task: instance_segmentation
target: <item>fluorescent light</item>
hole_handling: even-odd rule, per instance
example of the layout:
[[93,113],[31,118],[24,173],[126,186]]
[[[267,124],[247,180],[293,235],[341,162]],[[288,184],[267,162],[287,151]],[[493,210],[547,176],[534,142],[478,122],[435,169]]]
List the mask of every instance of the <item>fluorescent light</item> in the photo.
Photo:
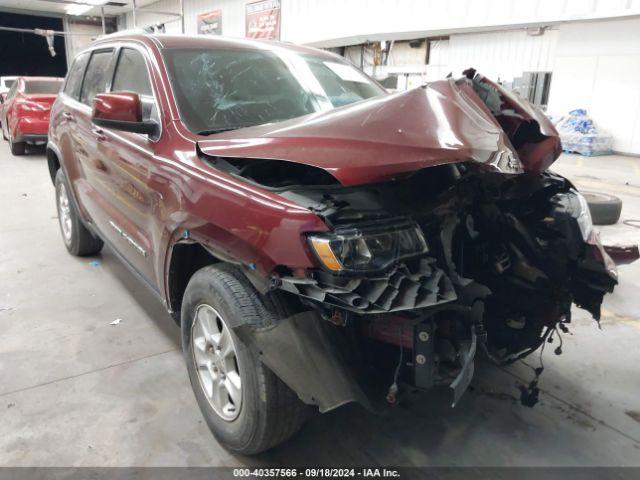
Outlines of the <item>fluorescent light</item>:
[[66,7],[66,13],[70,15],[82,15],[86,13],[94,7],[99,6],[105,5],[110,0],[86,0],[81,3],[75,3],[71,4]]
[[67,14],[76,16],[85,14],[86,13],[93,8],[93,5],[83,4],[71,4],[66,7],[66,12]]

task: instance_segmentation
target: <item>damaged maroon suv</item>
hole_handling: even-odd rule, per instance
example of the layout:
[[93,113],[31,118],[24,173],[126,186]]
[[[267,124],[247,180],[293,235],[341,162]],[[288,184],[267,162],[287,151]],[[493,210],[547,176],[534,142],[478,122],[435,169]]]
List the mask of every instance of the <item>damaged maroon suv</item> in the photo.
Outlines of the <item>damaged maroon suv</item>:
[[[617,284],[615,267],[600,245],[584,200],[568,180],[547,170],[562,151],[556,130],[539,110],[474,71],[393,95],[336,54],[286,44],[204,37],[124,34],[102,38],[76,57],[52,111],[47,156],[56,195],[62,238],[71,255],[92,255],[106,243],[156,293],[181,327],[184,356],[195,396],[209,426],[222,445],[241,453],[257,453],[283,442],[297,431],[313,407],[324,413],[352,401],[377,411],[412,390],[448,386],[454,405],[472,380],[476,351],[502,366],[529,355],[570,322],[573,303],[599,318],[602,299]],[[523,404],[536,403],[535,381],[522,391]]]

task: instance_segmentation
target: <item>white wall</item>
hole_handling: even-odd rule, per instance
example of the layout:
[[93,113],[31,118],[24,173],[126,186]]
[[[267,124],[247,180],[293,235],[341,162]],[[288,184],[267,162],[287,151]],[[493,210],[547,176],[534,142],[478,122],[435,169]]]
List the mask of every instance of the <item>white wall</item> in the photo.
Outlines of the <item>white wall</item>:
[[[282,23],[281,36],[283,40],[325,47],[357,44],[370,40],[393,39],[407,39],[469,31],[499,30],[508,27],[522,27],[530,25],[547,25],[570,21],[636,15],[640,15],[640,0],[281,0],[282,10]],[[196,14],[222,8],[223,35],[244,37],[244,19],[245,5],[254,0],[184,0],[186,33],[196,33]],[[153,5],[154,9],[178,11],[178,0],[162,0]],[[132,28],[131,15],[127,14],[127,28]]]
[[[442,78],[449,72],[458,73],[471,66],[490,77],[509,81],[527,71],[553,71],[548,112],[561,115],[574,108],[586,108],[598,124],[613,133],[615,151],[640,154],[640,0],[307,0],[281,0],[282,8],[281,40],[327,47],[361,43],[367,40],[417,38],[447,32],[450,38],[433,51],[431,64],[424,68],[427,80]],[[186,33],[197,34],[197,14],[218,9],[222,9],[222,30],[224,35],[244,37],[245,4],[253,0],[184,0]],[[394,65],[404,59],[421,55],[421,50],[411,51],[403,44],[390,58],[390,67],[376,67],[379,72],[398,70]],[[150,8],[177,12],[178,0],[161,0]],[[537,24],[549,26],[543,36],[528,36],[523,27]],[[147,14],[138,14],[138,26],[159,22],[163,19]],[[167,23],[167,32],[179,32],[180,23]],[[131,14],[127,14],[127,28],[132,27]],[[590,22],[580,20],[598,19]]]
[[[184,14],[185,34],[197,34],[197,14],[222,9],[222,27],[224,36],[244,37],[245,29],[245,3],[251,2],[243,0],[184,0]],[[168,33],[179,33],[181,29],[181,23],[176,21],[170,22],[173,17],[148,13],[144,13],[144,8],[152,10],[171,12],[179,12],[179,0],[161,0],[147,5],[142,9],[138,9],[136,15],[136,24],[137,28],[164,22]],[[134,28],[132,13],[126,13],[123,28]]]
[[569,21],[625,15],[640,15],[640,0],[283,0],[283,38],[294,42],[312,44],[319,46],[331,46],[358,43],[368,40],[415,38],[455,32],[495,30],[508,26],[544,25]]
[[[138,28],[161,23],[165,23],[166,33],[181,33],[181,23],[176,15],[161,15],[153,13],[148,13],[141,9],[137,9],[135,26]],[[179,4],[177,0],[161,0],[145,6],[145,8],[164,12],[172,12],[179,13]],[[130,12],[125,15],[125,24],[123,28],[134,28],[133,13]]]
[[493,79],[510,81],[515,77],[521,76],[524,71],[552,71],[558,36],[558,29],[550,29],[540,36],[530,36],[523,30],[470,34],[452,35],[449,40],[448,57],[448,70],[457,74],[470,67],[474,67],[484,75]]
[[640,19],[635,19],[590,23],[580,23],[565,25],[560,29],[553,71],[551,90],[548,109],[551,114],[563,114],[575,108],[585,108],[599,126],[607,130],[613,135],[614,142],[613,149],[619,152],[640,154]]
[[73,35],[67,35],[65,38],[67,61],[69,65],[78,52],[89,46],[93,39],[102,34],[102,27],[98,26],[82,24],[73,22],[73,17],[67,17],[64,22],[64,29]]
[[197,34],[197,16],[198,14],[220,9],[222,12],[222,24],[223,34],[227,36],[244,37],[245,33],[245,14],[244,3],[250,3],[240,0],[185,0],[185,29],[186,33]]

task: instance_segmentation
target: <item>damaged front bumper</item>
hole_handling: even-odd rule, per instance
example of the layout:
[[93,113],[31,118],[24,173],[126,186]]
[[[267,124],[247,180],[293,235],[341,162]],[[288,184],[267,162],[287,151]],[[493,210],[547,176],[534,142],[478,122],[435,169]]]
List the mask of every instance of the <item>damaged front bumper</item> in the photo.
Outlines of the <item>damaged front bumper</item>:
[[365,277],[352,277],[338,276],[322,271],[313,271],[308,278],[285,277],[280,279],[282,283],[281,288],[286,291],[314,301],[364,314],[383,313],[427,307],[455,300],[456,296],[452,283],[442,270],[436,266],[434,257],[425,257],[416,262],[398,264],[388,271]]
[[[435,198],[418,200],[425,193],[416,191],[410,202],[414,211],[400,211],[391,195],[386,201],[383,186],[376,186],[378,200],[396,217],[400,215],[420,225],[430,248],[414,258],[405,258],[378,272],[333,272],[326,269],[311,269],[303,275],[280,275],[273,285],[300,302],[300,312],[268,327],[239,327],[238,335],[261,355],[261,359],[305,402],[327,411],[353,401],[378,411],[381,399],[393,400],[398,384],[420,389],[449,386],[452,406],[458,403],[473,377],[475,351],[481,350],[498,365],[513,363],[536,350],[560,325],[564,329],[571,319],[571,302],[589,311],[598,320],[603,295],[611,291],[617,282],[615,266],[600,243],[582,209],[579,195],[564,178],[551,174],[503,178],[467,169]],[[343,206],[325,218],[328,223],[340,223],[350,206],[335,190],[326,201]]]
[[304,403],[318,406],[320,412],[326,412],[351,402],[356,402],[374,411],[372,396],[367,391],[366,377],[354,369],[353,353],[345,338],[315,312],[309,311],[290,316],[269,327],[255,327],[246,325],[235,328],[235,332],[246,345],[258,352],[261,360],[286,384],[294,391]]

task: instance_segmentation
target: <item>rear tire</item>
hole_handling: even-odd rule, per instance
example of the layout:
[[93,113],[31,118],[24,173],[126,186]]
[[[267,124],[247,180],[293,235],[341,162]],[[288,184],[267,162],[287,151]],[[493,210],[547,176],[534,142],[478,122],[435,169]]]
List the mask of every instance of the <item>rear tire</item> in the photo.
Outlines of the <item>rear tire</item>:
[[64,243],[69,253],[75,256],[88,256],[96,254],[100,252],[103,246],[103,241],[91,233],[82,222],[79,216],[72,196],[69,192],[67,181],[62,169],[58,169],[55,178],[56,203],[60,228]]
[[596,225],[609,225],[617,223],[620,217],[622,208],[622,202],[619,198],[612,195],[596,192],[581,192],[585,198],[589,207],[593,223]]
[[[189,282],[183,299],[181,315],[182,345],[190,379],[195,396],[204,417],[213,434],[225,448],[238,453],[250,455],[267,450],[285,441],[298,431],[308,416],[310,408],[301,402],[295,393],[261,362],[259,356],[240,341],[231,327],[245,324],[260,325],[269,324],[280,316],[276,302],[259,294],[236,267],[226,264],[218,264],[205,267],[195,273]],[[215,386],[218,381],[217,372],[222,372],[221,363],[212,352],[227,350],[217,344],[205,345],[203,338],[222,338],[225,328],[234,346],[234,362],[231,369],[239,374],[240,395],[236,394],[238,401],[233,401],[234,396],[223,391],[223,401],[233,405],[227,411],[216,412]],[[209,336],[200,328],[200,323],[209,323],[208,329],[217,332]],[[223,385],[226,380],[224,374],[219,385]]]
[[14,156],[20,156],[25,154],[26,144],[25,142],[15,142],[11,139],[9,140],[10,144],[10,148],[11,152]]

